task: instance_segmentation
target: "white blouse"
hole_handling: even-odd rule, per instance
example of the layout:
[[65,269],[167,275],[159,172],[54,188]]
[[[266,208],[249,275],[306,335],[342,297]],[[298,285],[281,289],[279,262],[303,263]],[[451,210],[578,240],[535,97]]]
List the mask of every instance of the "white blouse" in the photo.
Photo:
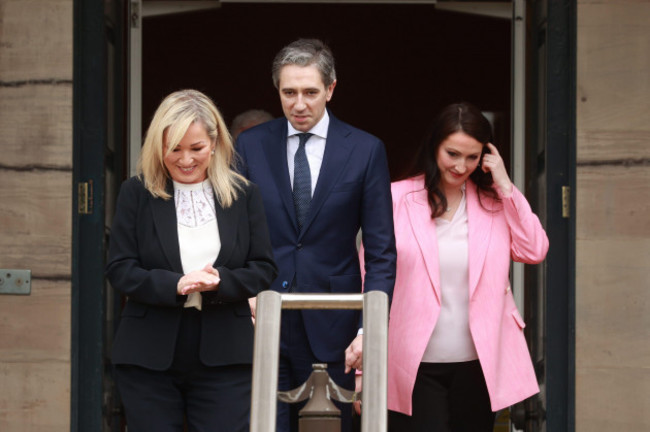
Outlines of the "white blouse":
[[[210,181],[207,179],[201,183],[189,184],[183,184],[174,181],[174,197],[176,209],[178,234],[181,260],[184,274],[204,268],[208,264],[213,265],[219,253],[221,245],[217,222],[214,193]],[[185,307],[195,307],[201,311],[201,293],[190,293],[185,303]]]
[[465,194],[463,188],[463,194],[458,208],[451,221],[440,218],[435,218],[439,257],[441,300],[441,307],[440,314],[422,359],[423,362],[438,363],[461,362],[473,360],[478,358],[469,327],[469,281],[468,248],[468,221]]

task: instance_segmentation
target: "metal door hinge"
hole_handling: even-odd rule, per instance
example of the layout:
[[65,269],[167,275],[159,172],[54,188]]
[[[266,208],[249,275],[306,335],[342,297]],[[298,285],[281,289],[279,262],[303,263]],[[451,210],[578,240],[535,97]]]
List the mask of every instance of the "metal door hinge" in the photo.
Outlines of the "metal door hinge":
[[0,269],[0,294],[27,295],[31,294],[31,270],[23,269]]
[[78,185],[78,214],[93,214],[93,181],[89,180],[88,182],[80,182]]
[[565,218],[570,218],[570,203],[571,191],[570,186],[562,186],[562,217]]

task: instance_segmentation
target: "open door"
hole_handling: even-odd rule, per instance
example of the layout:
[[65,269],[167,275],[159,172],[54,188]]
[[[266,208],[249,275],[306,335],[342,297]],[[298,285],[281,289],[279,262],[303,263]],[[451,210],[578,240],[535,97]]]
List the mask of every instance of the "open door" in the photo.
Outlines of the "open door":
[[127,0],[106,0],[102,2],[74,0],[74,84],[73,117],[73,198],[72,297],[72,333],[71,432],[96,431],[113,432],[122,431],[119,401],[115,399],[114,385],[110,361],[108,356],[114,330],[114,319],[117,299],[104,277],[108,240],[117,192],[125,172],[126,69],[125,25],[127,21]]
[[526,193],[545,228],[550,241],[550,248],[544,265],[524,274],[529,299],[525,307],[528,325],[526,332],[542,393],[524,402],[517,412],[518,423],[524,425],[526,432],[575,431],[575,198],[575,89],[576,5],[574,1],[550,2],[542,1],[531,4],[526,16],[528,38],[527,47],[527,92],[526,115],[528,152],[526,158]]
[[106,120],[106,109],[107,103],[106,80],[107,72],[105,59],[106,47],[105,29],[103,23],[103,3],[74,0],[73,129],[73,173],[72,244],[71,365],[71,430],[77,432],[95,430],[100,431],[103,419],[102,406],[102,383],[104,368],[102,348],[104,305],[103,289],[104,237],[104,174],[107,125]]

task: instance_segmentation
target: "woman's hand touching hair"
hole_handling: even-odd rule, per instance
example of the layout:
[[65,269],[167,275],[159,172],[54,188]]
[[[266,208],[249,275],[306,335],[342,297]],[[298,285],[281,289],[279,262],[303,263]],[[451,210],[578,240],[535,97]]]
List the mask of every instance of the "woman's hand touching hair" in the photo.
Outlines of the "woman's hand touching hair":
[[483,154],[480,167],[485,173],[490,172],[492,176],[495,185],[499,190],[500,194],[503,196],[510,196],[512,192],[512,183],[509,177],[502,158],[497,149],[492,143],[487,143],[486,145],[489,151]]

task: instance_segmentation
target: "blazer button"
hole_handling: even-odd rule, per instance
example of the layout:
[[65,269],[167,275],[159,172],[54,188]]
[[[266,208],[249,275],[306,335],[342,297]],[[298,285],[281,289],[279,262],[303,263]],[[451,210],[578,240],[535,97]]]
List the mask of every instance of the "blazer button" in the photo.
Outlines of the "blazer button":
[[288,281],[283,281],[282,283],[282,287],[285,288],[289,287],[288,286]]
[[298,243],[297,246],[298,249],[302,249],[303,246],[302,243]]

